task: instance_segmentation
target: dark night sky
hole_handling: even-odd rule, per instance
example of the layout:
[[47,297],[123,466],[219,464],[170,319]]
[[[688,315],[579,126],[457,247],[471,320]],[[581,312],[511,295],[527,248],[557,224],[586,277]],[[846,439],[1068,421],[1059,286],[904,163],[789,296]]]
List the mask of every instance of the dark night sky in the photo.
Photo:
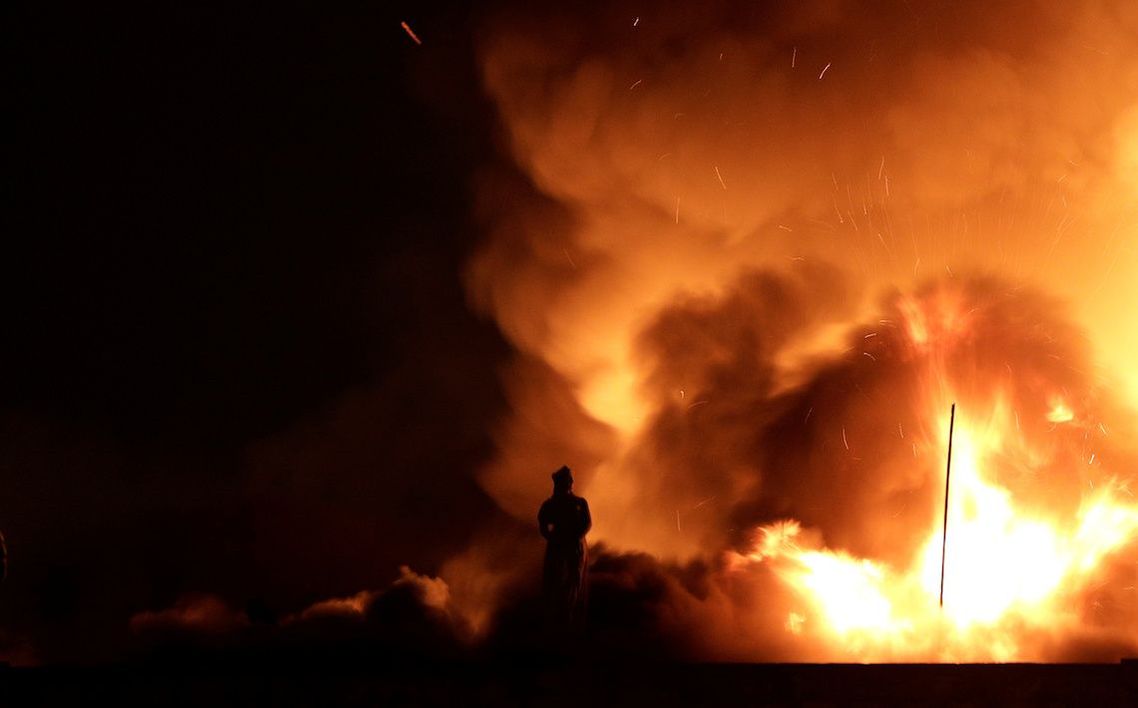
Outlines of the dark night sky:
[[[11,549],[11,577],[0,592],[0,639],[9,644],[30,640],[44,659],[98,655],[116,644],[132,612],[166,606],[186,591],[218,592],[238,605],[255,596],[285,612],[334,593],[350,593],[389,582],[402,562],[428,571],[495,511],[470,474],[491,450],[486,428],[504,406],[495,371],[509,350],[492,325],[472,316],[465,305],[459,271],[479,235],[467,205],[475,172],[493,161],[492,113],[480,94],[469,33],[469,8],[452,5],[394,7],[381,2],[319,3],[67,3],[21,3],[5,23],[11,65],[3,274],[4,378],[0,403],[0,523]],[[406,19],[425,42],[418,47],[399,27]]]

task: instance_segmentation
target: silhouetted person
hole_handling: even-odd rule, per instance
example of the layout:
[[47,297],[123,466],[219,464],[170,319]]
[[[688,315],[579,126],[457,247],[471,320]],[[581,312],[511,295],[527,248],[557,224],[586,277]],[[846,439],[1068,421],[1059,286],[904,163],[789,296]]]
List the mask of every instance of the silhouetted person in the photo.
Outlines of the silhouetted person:
[[591,526],[591,516],[586,500],[572,493],[573,478],[567,465],[562,467],[552,474],[554,486],[553,495],[542,504],[538,516],[540,532],[547,541],[543,572],[543,594],[549,618],[554,625],[565,628],[579,624],[583,617],[587,558],[587,547],[584,539]]

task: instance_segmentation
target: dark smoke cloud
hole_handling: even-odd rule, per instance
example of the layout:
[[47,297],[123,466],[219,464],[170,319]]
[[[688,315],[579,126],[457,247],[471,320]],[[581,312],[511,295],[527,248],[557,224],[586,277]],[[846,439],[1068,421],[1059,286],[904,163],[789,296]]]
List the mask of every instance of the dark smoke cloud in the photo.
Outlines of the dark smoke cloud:
[[838,269],[806,263],[787,277],[761,272],[745,274],[720,297],[690,297],[664,310],[642,331],[637,344],[645,373],[643,393],[653,401],[655,414],[629,463],[639,470],[637,503],[645,508],[676,511],[674,520],[661,513],[655,533],[668,533],[676,542],[691,543],[702,549],[723,547],[732,504],[764,490],[760,486],[763,447],[758,435],[784,407],[772,401],[775,391],[786,385],[781,358],[809,332],[848,313],[853,287]]

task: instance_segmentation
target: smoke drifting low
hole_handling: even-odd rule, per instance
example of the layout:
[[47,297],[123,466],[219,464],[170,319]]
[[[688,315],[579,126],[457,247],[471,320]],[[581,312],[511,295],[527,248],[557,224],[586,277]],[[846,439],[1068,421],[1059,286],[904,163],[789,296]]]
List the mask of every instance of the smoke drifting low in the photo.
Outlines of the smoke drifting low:
[[247,661],[306,661],[328,666],[373,661],[379,658],[458,658],[470,647],[471,628],[452,610],[447,584],[441,579],[418,574],[403,566],[399,577],[387,587],[377,591],[363,591],[350,597],[325,599],[294,614],[277,617],[264,614],[263,607],[233,608],[217,595],[184,595],[169,609],[137,613],[130,621],[134,651],[142,658],[182,658],[189,652],[216,658],[241,657]]

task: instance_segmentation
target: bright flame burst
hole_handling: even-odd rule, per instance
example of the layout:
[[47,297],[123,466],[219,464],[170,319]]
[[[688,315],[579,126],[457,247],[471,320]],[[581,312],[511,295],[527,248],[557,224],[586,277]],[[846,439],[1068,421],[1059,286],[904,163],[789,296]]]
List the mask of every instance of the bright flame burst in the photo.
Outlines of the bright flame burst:
[[1095,571],[1104,557],[1128,543],[1138,530],[1138,508],[1120,484],[1103,485],[1084,496],[1072,518],[1058,520],[1035,515],[1018,504],[1010,491],[985,475],[983,464],[1001,449],[1001,426],[992,425],[982,430],[966,425],[958,426],[954,437],[943,609],[939,606],[942,548],[941,513],[911,568],[900,569],[826,549],[808,548],[798,521],[785,521],[759,528],[754,548],[746,557],[750,562],[768,564],[804,604],[789,613],[786,628],[793,633],[813,632],[842,647],[861,660],[916,658],[948,660],[1024,660],[1029,650],[1018,641],[1026,631],[1055,629],[1076,621],[1074,596],[1093,582]]

